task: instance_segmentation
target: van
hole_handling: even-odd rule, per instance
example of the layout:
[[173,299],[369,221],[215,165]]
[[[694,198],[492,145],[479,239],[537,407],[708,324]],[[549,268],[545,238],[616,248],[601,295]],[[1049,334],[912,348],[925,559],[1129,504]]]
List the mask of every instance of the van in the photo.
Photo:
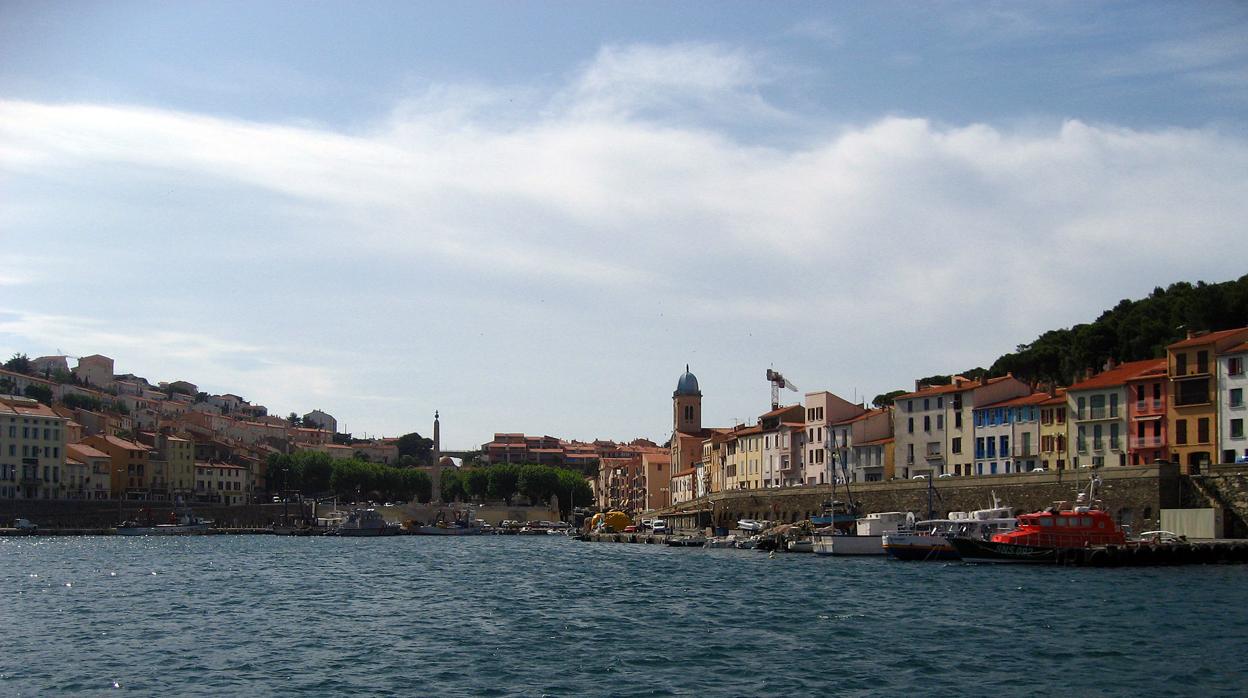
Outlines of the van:
[[661,519],[657,519],[652,522],[652,530],[654,534],[664,534],[669,533],[665,521]]

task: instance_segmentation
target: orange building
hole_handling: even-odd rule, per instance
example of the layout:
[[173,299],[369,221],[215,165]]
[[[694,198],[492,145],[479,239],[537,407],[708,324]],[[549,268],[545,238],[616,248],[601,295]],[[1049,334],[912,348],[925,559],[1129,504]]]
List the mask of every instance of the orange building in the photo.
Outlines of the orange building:
[[1218,354],[1248,340],[1248,327],[1201,334],[1189,334],[1188,338],[1167,346],[1167,373],[1169,381],[1170,397],[1167,413],[1167,431],[1172,462],[1180,464],[1183,473],[1188,473],[1192,467],[1216,462],[1218,458],[1216,359]]

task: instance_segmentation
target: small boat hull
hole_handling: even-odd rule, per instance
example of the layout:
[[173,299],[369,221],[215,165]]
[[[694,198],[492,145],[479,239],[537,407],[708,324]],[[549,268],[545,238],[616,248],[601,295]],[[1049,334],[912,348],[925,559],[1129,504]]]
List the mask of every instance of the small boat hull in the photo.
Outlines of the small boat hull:
[[877,556],[885,554],[882,541],[883,535],[860,536],[856,535],[824,535],[815,537],[813,544],[813,552],[825,556]]
[[948,540],[957,551],[962,559],[969,562],[1051,564],[1060,561],[1064,548],[1043,547],[988,541],[968,538],[952,537]]
[[885,553],[894,559],[912,561],[941,560],[956,560],[961,558],[958,552],[943,535],[904,533],[886,535],[883,540],[883,546]]
[[450,526],[446,527],[430,526],[422,526],[414,529],[413,533],[417,535],[440,536],[458,536],[481,535],[485,532],[483,529],[476,527],[458,527]]
[[208,531],[212,526],[208,523],[195,523],[193,524],[164,524],[152,526],[120,526],[115,529],[117,535],[130,536],[146,536],[151,535],[160,536],[183,535],[193,535]]

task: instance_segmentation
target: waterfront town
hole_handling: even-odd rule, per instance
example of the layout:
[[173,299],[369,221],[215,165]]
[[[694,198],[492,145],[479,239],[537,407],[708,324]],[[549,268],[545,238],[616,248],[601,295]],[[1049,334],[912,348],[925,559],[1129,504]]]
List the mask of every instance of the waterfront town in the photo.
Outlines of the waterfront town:
[[[536,464],[569,468],[585,473],[598,510],[616,509],[636,514],[677,506],[718,493],[843,484],[1027,474],[1167,462],[1189,475],[1208,465],[1248,461],[1244,397],[1248,333],[1248,328],[1193,333],[1167,346],[1164,358],[1105,365],[1067,386],[1030,384],[1013,376],[950,377],[944,384],[918,384],[878,406],[854,403],[827,391],[806,392],[799,404],[779,404],[784,377],[768,370],[774,402],[751,423],[718,428],[702,424],[702,387],[687,366],[672,395],[672,434],[665,445],[646,439],[583,442],[500,431],[470,456],[475,464]],[[260,502],[273,488],[267,466],[273,456],[309,451],[400,467],[398,438],[353,439],[338,432],[337,419],[321,408],[281,418],[235,394],[209,395],[187,380],[153,383],[133,373],[116,373],[111,357],[94,355],[78,358],[72,368],[66,356],[21,357],[20,370],[0,369],[0,500],[117,500],[237,505]],[[459,467],[463,462],[440,456],[439,467]]]

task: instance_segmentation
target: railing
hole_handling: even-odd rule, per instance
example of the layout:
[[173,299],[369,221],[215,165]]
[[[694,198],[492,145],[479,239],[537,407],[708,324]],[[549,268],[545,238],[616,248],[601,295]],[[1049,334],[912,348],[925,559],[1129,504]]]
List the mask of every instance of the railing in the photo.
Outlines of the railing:
[[1030,443],[1023,443],[1021,444],[1015,444],[1012,449],[1012,457],[1016,458],[1023,457],[1027,457],[1037,455],[1037,449],[1035,445]]
[[1142,437],[1138,436],[1131,436],[1129,439],[1129,444],[1131,448],[1138,448],[1159,447],[1164,445],[1164,441],[1160,435],[1151,435]]
[[1164,411],[1164,400],[1160,399],[1137,400],[1135,403],[1135,409],[1137,414],[1149,414]]
[[926,447],[926,459],[937,459],[942,457],[942,444],[936,443],[929,443]]
[[1089,409],[1089,419],[1103,419],[1107,417],[1107,408],[1103,407],[1093,407]]

